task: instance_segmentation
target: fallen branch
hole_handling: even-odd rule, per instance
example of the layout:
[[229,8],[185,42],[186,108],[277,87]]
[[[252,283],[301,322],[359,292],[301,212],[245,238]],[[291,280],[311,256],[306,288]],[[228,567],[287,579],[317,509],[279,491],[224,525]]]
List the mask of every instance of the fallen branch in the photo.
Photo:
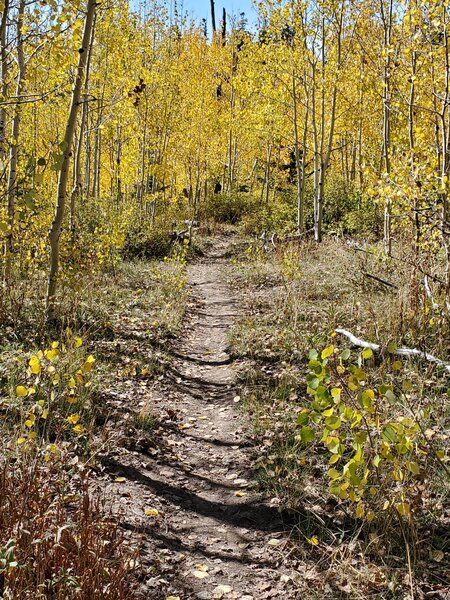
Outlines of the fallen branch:
[[[408,265],[416,268],[424,275],[443,286],[446,285],[444,281],[438,277],[426,272],[425,270],[415,263],[408,261],[403,258],[398,257],[392,254],[389,258],[397,262],[404,262]],[[377,256],[377,253],[373,250],[362,247],[361,248],[355,240],[349,239],[347,242],[347,246],[351,249],[355,251],[362,252],[368,254],[372,256]]]
[[398,286],[379,277],[369,273],[362,271],[363,276],[370,278],[377,281],[378,282],[394,289],[398,289]]
[[[417,349],[403,347],[399,347],[392,354],[403,356],[416,356],[438,365],[444,367],[446,371],[450,372],[450,364],[445,362],[438,358],[426,352],[421,351]],[[364,348],[369,348],[376,352],[381,351],[381,345],[365,341],[356,337],[350,332],[341,328],[336,328],[335,332],[345,336],[351,341],[353,345]]]

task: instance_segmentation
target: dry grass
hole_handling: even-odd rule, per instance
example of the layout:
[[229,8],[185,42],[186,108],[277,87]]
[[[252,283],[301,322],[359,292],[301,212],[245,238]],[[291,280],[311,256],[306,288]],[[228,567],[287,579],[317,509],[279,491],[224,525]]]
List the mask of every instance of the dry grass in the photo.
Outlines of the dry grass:
[[[367,249],[370,253],[356,251],[343,240],[328,239],[321,245],[306,241],[296,248],[282,247],[266,255],[259,251],[248,254],[244,260],[237,264],[239,271],[235,281],[240,285],[251,286],[251,293],[247,296],[248,314],[245,330],[253,328],[261,333],[259,340],[253,338],[254,345],[246,343],[240,333],[234,340],[236,352],[255,354],[265,350],[279,358],[287,358],[290,352],[302,352],[311,345],[323,343],[336,327],[342,327],[365,339],[385,345],[394,339],[400,345],[410,345],[434,352],[444,360],[450,356],[449,321],[438,311],[432,310],[423,285],[423,271],[411,267],[407,248],[397,250],[400,260],[383,260],[377,247]],[[282,275],[286,253],[296,253],[300,273],[293,281]],[[377,277],[397,287],[392,288],[366,275]],[[265,343],[265,329],[269,327],[270,347]],[[438,286],[431,281],[434,290],[438,300]],[[434,271],[431,267],[424,265],[423,270]],[[278,325],[276,333],[272,331],[274,323]]]
[[1,463],[0,479],[0,597],[10,600],[35,600],[52,598],[56,600],[101,600],[125,600],[133,597],[133,574],[136,564],[136,553],[126,541],[117,524],[117,519],[105,514],[99,501],[89,493],[89,473],[82,471],[62,469],[57,463],[22,460],[17,462]]
[[[180,328],[187,299],[184,261],[170,260],[159,262],[138,261],[120,264],[114,272],[92,275],[62,286],[60,290],[60,322],[54,331],[46,331],[44,324],[44,303],[45,281],[40,279],[19,280],[3,294],[0,303],[0,330],[2,337],[0,358],[0,597],[9,600],[48,599],[63,600],[122,600],[135,597],[136,577],[139,573],[136,543],[126,538],[119,525],[120,515],[112,514],[108,506],[109,500],[94,493],[95,472],[80,466],[94,463],[98,452],[107,452],[114,438],[106,424],[114,421],[116,409],[110,402],[122,388],[131,394],[142,391],[160,371],[159,347]],[[66,337],[71,338],[72,350],[62,353],[53,363],[43,358],[39,383],[28,367],[28,359],[40,349],[50,348],[52,340],[58,339],[66,347]],[[90,353],[95,357],[95,367],[77,391],[77,403],[69,403],[70,379]],[[143,430],[151,429],[156,424],[149,408],[148,414],[136,415],[136,425]],[[48,415],[30,430],[25,422],[29,413],[40,414],[48,404]],[[83,434],[74,434],[74,423],[66,418],[73,413],[77,414],[83,427]],[[16,385],[26,386],[28,394],[24,399],[16,391]],[[76,334],[84,340],[81,349],[73,344]],[[59,383],[54,383],[55,372],[60,376]],[[27,437],[36,430],[36,438]]]
[[[348,345],[346,338],[332,337],[335,327],[343,327],[359,337],[386,346],[391,342],[427,350],[445,360],[450,356],[448,324],[438,308],[433,312],[423,284],[423,271],[410,265],[407,247],[395,249],[401,260],[382,260],[376,248],[367,248],[368,252],[355,251],[343,240],[327,239],[321,246],[307,241],[296,247],[280,247],[268,254],[253,249],[236,261],[237,275],[231,276],[240,290],[245,289],[246,317],[236,326],[231,340],[235,355],[247,357],[249,365],[242,382],[246,408],[251,416],[259,443],[255,453],[255,463],[262,487],[298,517],[290,559],[297,560],[299,573],[307,573],[307,577],[299,576],[297,584],[304,598],[386,598],[427,597],[445,598],[445,559],[450,543],[445,523],[449,516],[449,491],[444,472],[437,461],[431,460],[423,483],[413,522],[400,526],[399,520],[387,516],[370,523],[353,518],[348,506],[328,493],[327,461],[318,448],[315,453],[298,439],[296,419],[299,409],[307,402],[305,381],[309,350],[333,343],[342,348]],[[433,445],[445,450],[450,419],[446,377],[441,369],[420,361],[403,361],[402,371],[392,375],[391,360],[383,355],[369,365],[367,370],[375,387],[381,383],[391,382],[400,387],[405,378],[413,385],[407,406],[400,403],[390,410],[393,418],[410,410],[429,409],[429,419],[424,425],[434,430]],[[416,262],[421,269],[439,277],[439,266],[427,264],[425,260]],[[439,297],[438,286],[430,279],[436,301]],[[396,286],[389,286],[364,274],[368,273]]]

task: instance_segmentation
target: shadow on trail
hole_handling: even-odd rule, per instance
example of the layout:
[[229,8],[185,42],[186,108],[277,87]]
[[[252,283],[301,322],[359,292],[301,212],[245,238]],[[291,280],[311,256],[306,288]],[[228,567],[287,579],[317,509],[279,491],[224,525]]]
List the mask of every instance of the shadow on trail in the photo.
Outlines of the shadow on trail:
[[[183,553],[192,552],[194,546],[184,543],[180,537],[164,533],[152,526],[140,525],[137,526],[123,520],[120,525],[125,529],[146,536],[159,547],[165,549],[169,549],[174,552],[179,552]],[[204,544],[196,544],[194,548],[195,553],[209,559],[217,559],[249,565],[255,565],[259,567],[266,567],[271,568],[272,562],[253,557],[244,550],[238,555],[231,552],[210,551]],[[245,538],[241,538],[245,542]]]
[[[205,499],[193,492],[171,484],[167,482],[158,481],[144,474],[133,466],[126,465],[110,457],[105,457],[102,462],[106,470],[114,473],[145,486],[155,494],[171,503],[175,504],[185,510],[239,527],[267,532],[284,532],[290,516],[281,512],[275,507],[252,501],[235,504],[228,504]],[[228,493],[224,488],[224,493]]]
[[[186,469],[180,468],[180,463],[175,455],[163,454],[158,456],[158,462],[160,466],[166,466],[176,471],[178,476],[187,477],[203,482],[216,489],[229,490],[237,490],[236,485],[231,482],[226,483],[222,480],[220,482],[200,474],[191,469]],[[141,451],[142,454],[147,454],[145,451]],[[148,454],[152,459],[150,454]]]
[[243,441],[235,440],[229,441],[216,438],[207,438],[200,436],[195,435],[193,432],[189,434],[185,434],[187,438],[192,439],[198,442],[201,442],[215,446],[224,447],[229,447],[242,449],[245,448],[250,448],[254,445],[249,440]]

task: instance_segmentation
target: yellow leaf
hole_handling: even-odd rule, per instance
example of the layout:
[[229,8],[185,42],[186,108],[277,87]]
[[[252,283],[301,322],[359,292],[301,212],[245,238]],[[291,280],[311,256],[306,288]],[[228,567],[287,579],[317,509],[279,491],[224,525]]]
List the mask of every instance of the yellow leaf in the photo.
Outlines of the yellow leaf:
[[307,538],[307,540],[311,545],[315,546],[319,545],[319,539],[315,536],[310,537],[312,538]]
[[41,367],[39,358],[35,355],[30,358],[29,363],[32,373],[38,375],[41,371]]
[[117,483],[122,483],[126,482],[126,478],[124,477],[116,477],[114,481]]
[[396,504],[396,508],[400,515],[405,516],[409,516],[410,514],[410,505],[407,503],[404,502]]
[[82,371],[83,373],[87,373],[91,371],[92,370],[95,359],[94,359],[91,354],[90,356],[88,356],[84,363],[82,367]]
[[195,565],[195,570],[192,572],[193,576],[199,579],[203,579],[209,577],[209,572],[208,574],[209,567],[203,564],[199,564]]
[[176,596],[170,595],[172,596],[167,596],[165,600],[181,600],[180,596]]
[[157,516],[159,515],[159,511],[155,508],[149,508],[145,510],[145,514],[148,516]]
[[356,508],[355,514],[357,518],[363,518],[365,514],[365,510],[364,506],[362,502],[359,502]]
[[55,349],[47,350],[45,352],[45,356],[49,361],[53,361],[54,360],[58,357],[60,353],[58,349],[56,347]]
[[28,428],[32,428],[34,424],[35,420],[34,416],[30,418],[28,418],[25,422],[25,426]]
[[75,346],[77,347],[81,347],[83,343],[82,339],[80,337],[76,337],[74,338],[75,342]]
[[348,380],[348,386],[351,391],[355,391],[358,390],[359,387],[359,383],[356,377],[352,376],[350,376]]
[[79,414],[77,413],[70,415],[66,420],[70,423],[74,425],[77,424],[80,418]]
[[76,434],[80,434],[84,432],[84,428],[83,426],[78,424],[73,429],[73,430]]
[[331,345],[322,350],[321,354],[321,358],[324,359],[325,359],[332,355],[334,351],[334,347],[335,346]]
[[22,437],[21,437],[17,439],[17,444],[19,445],[23,445],[21,444],[25,443],[26,439]]
[[244,492],[240,490],[238,491],[236,491],[234,495],[238,497],[242,497],[247,495],[246,492]]
[[421,470],[419,465],[415,462],[407,462],[406,465],[407,467],[413,474],[418,475],[420,474]]
[[16,389],[16,395],[19,397],[25,397],[28,395],[28,391],[26,387],[22,386],[17,386]]

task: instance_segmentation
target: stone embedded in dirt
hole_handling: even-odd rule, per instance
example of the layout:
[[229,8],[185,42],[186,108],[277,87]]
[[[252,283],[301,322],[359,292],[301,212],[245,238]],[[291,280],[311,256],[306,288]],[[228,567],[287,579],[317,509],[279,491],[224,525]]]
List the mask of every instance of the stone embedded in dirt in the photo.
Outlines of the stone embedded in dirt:
[[175,476],[175,472],[172,470],[166,469],[162,469],[159,471],[159,475],[163,477],[166,477],[171,478]]
[[244,487],[248,486],[248,481],[245,479],[242,478],[234,480],[233,484],[238,485]]
[[201,591],[197,593],[195,597],[199,600],[213,600],[213,598],[211,592],[207,591]]
[[213,598],[219,600],[221,600],[227,594],[231,593],[234,589],[229,585],[220,584],[213,591]]

